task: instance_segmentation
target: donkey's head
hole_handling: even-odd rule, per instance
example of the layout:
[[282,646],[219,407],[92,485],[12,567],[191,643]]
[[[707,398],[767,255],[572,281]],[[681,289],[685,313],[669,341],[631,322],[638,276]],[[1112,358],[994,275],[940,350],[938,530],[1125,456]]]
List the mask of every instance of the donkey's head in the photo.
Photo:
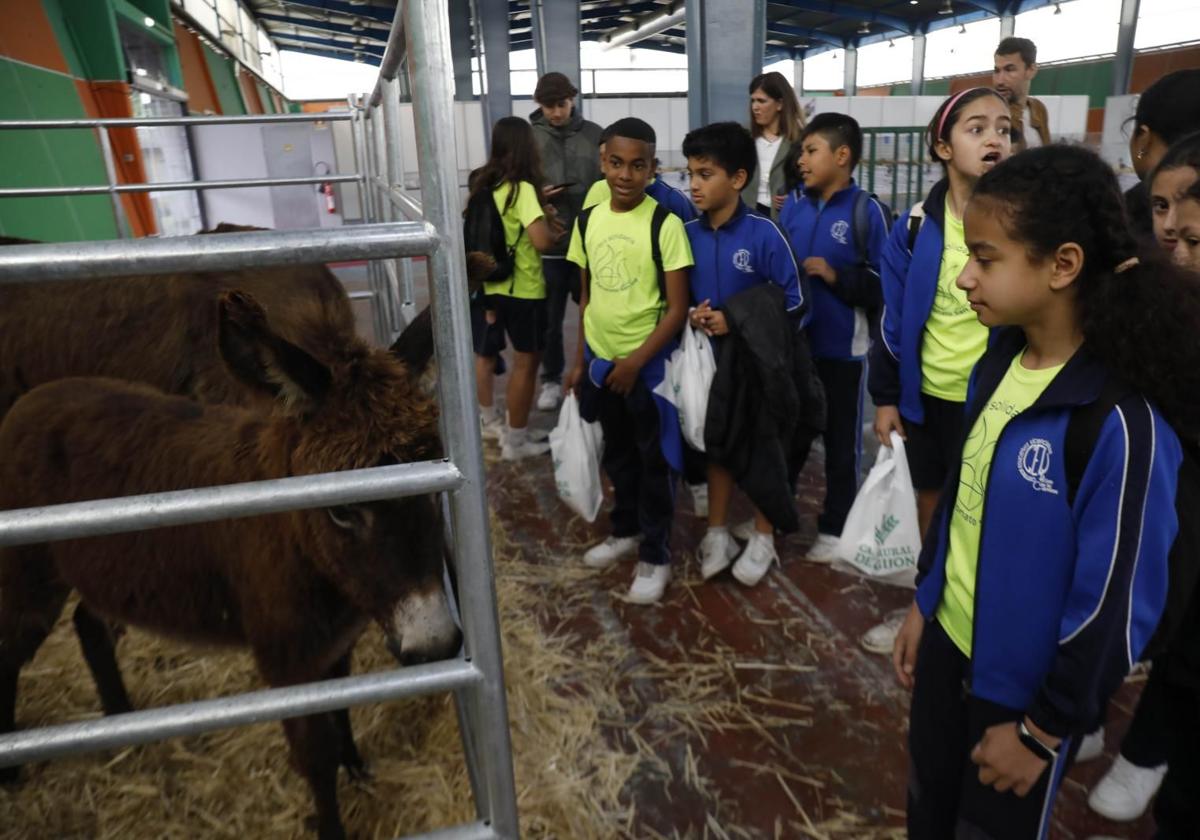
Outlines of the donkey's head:
[[[260,305],[247,294],[234,291],[221,296],[219,307],[219,341],[222,357],[232,373],[250,387],[261,389],[274,398],[278,442],[286,457],[288,475],[314,474],[441,458],[436,405],[418,391],[408,368],[391,354],[315,322],[303,334],[304,349],[283,339],[272,330]],[[405,663],[444,659],[457,651],[462,638],[451,616],[443,586],[443,528],[435,498],[425,495],[297,512],[299,550],[310,556],[320,572],[357,608],[381,624],[393,652]]]

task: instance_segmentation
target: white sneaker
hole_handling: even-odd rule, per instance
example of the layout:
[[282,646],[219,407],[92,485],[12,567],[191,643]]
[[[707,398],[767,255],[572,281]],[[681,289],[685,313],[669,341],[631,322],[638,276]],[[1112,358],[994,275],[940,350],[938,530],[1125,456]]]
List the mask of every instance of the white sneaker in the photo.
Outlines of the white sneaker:
[[1111,820],[1122,822],[1133,821],[1142,815],[1159,788],[1167,770],[1166,764],[1151,768],[1138,767],[1119,754],[1114,764],[1092,791],[1088,799],[1088,805],[1095,812]]
[[908,607],[889,612],[882,622],[869,630],[861,637],[860,642],[863,648],[872,653],[887,655],[892,653],[896,637],[909,611]]
[[775,548],[773,535],[756,535],[747,544],[734,565],[732,574],[739,582],[748,587],[753,587],[759,582],[769,569],[772,562],[778,563],[778,556]]
[[556,382],[544,382],[541,388],[536,403],[536,409],[543,411],[551,411],[557,408],[563,396],[562,386]]
[[729,531],[736,540],[743,542],[747,542],[754,536],[757,531],[755,524],[755,519],[752,517],[732,527]]
[[628,601],[637,604],[653,604],[660,600],[671,577],[670,567],[666,564],[653,564],[639,561],[634,579],[630,587],[627,597]]
[[504,436],[505,423],[498,415],[489,420],[481,419],[481,435],[484,440],[492,440],[500,443]]
[[687,485],[691,493],[693,513],[695,517],[703,519],[707,518],[709,509],[708,494],[708,486],[704,483]]
[[627,554],[631,553],[637,549],[639,542],[638,537],[619,537],[609,536],[601,543],[594,546],[583,555],[583,564],[591,568],[600,569],[608,567]]
[[1099,757],[1103,754],[1105,743],[1105,733],[1102,726],[1095,731],[1086,735],[1082,740],[1075,759],[1076,763],[1092,760]]
[[806,558],[809,562],[824,564],[829,564],[839,558],[838,547],[840,538],[827,534],[819,534],[813,545],[809,548]]
[[506,461],[514,461],[529,457],[540,456],[550,451],[549,442],[536,442],[530,439],[527,428],[516,428],[508,427],[503,438],[501,457]]
[[731,537],[727,529],[722,528],[718,530],[710,527],[706,532],[698,550],[698,557],[700,561],[702,577],[707,580],[718,574],[728,567],[732,561],[738,554],[738,547]]

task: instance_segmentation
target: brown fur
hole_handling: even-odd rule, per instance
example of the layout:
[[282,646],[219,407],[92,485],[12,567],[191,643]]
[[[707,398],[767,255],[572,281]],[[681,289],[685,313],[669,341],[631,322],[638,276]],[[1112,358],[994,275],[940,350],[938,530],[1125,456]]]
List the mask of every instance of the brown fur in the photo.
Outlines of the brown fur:
[[[424,649],[407,649],[393,621],[412,596],[440,594],[443,550],[437,507],[428,497],[283,513],[0,550],[0,732],[13,729],[17,676],[52,627],[71,589],[82,595],[75,623],[107,713],[129,708],[103,620],[130,623],[187,640],[249,646],[267,683],[284,686],[348,673],[348,653],[369,619],[381,623],[396,649],[414,661],[451,655],[458,645],[457,631]],[[297,320],[295,345],[273,331],[253,298],[237,292],[223,294],[215,344],[234,378],[275,400],[272,408],[201,405],[145,385],[100,378],[70,378],[35,387],[15,403],[0,428],[0,510],[376,466],[440,456],[435,405],[417,392],[407,368],[386,350],[372,349],[323,317]],[[342,837],[335,782],[339,761],[353,771],[362,770],[344,712],[285,721],[294,762],[313,788],[321,838]]]

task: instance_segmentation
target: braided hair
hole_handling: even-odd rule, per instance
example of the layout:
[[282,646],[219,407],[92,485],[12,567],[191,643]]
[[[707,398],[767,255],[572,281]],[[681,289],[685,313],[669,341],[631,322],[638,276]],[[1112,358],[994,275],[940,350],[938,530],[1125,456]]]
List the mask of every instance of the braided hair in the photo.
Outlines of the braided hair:
[[1024,151],[981,176],[973,197],[991,199],[1007,232],[1037,259],[1049,258],[1063,243],[1076,242],[1084,253],[1084,265],[1075,284],[1085,345],[1116,376],[1151,399],[1180,434],[1194,439],[1200,435],[1200,345],[1195,338],[1200,325],[1200,278],[1173,265],[1152,249],[1140,249],[1127,218],[1119,186],[1111,167],[1096,154],[1079,146],[1053,145]]

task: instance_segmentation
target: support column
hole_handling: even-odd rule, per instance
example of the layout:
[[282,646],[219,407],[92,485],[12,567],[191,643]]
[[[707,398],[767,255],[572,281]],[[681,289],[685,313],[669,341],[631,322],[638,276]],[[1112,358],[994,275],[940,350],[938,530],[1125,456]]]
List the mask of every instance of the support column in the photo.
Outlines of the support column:
[[924,71],[926,51],[926,35],[923,31],[913,35],[913,48],[911,94],[915,96],[924,95]]
[[1000,16],[1000,38],[1002,39],[1013,36],[1015,32],[1015,14],[1008,12]]
[[471,64],[472,54],[472,39],[471,0],[449,0],[449,17],[453,58],[455,93],[455,100],[468,101],[473,99]]
[[853,46],[848,46],[844,52],[844,92],[846,96],[853,96],[857,94],[857,70],[858,54],[857,47]]
[[484,121],[484,133],[489,146],[491,127],[501,118],[512,115],[511,81],[509,55],[509,16],[507,0],[474,0],[476,8],[476,18],[483,48],[483,61],[485,88],[483,113]]
[[1113,64],[1112,95],[1117,96],[1128,94],[1131,82],[1134,56],[1134,47],[1140,0],[1122,0],[1117,48]]
[[798,97],[802,96],[804,92],[804,66],[802,56],[793,58],[793,86]]
[[579,47],[581,39],[580,24],[580,8],[578,0],[531,0],[532,31],[538,77],[548,72],[560,72],[567,76],[577,87],[581,89]]
[[715,121],[729,120],[746,123],[748,110],[748,84],[763,66],[766,22],[766,0],[686,0],[689,124],[693,129]]

